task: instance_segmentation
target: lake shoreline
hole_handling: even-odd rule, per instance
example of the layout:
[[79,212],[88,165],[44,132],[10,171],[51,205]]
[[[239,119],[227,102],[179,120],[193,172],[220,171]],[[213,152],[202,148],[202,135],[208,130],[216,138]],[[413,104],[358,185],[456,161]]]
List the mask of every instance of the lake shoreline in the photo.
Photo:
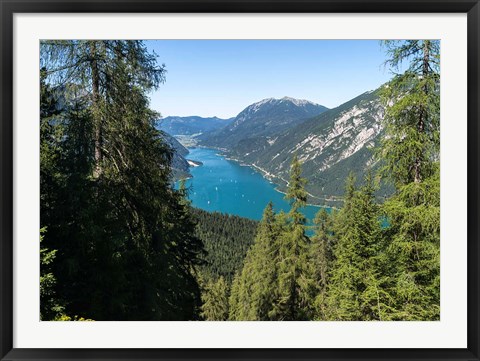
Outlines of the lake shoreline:
[[[198,145],[188,148],[189,150],[197,148],[205,149],[209,149],[221,152],[218,155],[223,157],[227,160],[232,161],[236,163],[241,166],[248,167],[255,171],[259,174],[266,180],[275,186],[274,190],[286,196],[286,192],[280,189],[281,185],[273,181],[275,179],[280,179],[288,185],[288,181],[272,174],[260,167],[254,164],[245,163],[244,161],[235,158],[230,155],[226,154],[228,151],[227,149],[216,147],[209,147]],[[321,208],[333,209],[338,210],[339,208],[335,206],[322,204],[308,203],[305,205],[314,207]],[[315,199],[322,200],[326,202],[341,202],[344,200],[321,198],[311,194],[312,193],[307,192],[308,196]]]

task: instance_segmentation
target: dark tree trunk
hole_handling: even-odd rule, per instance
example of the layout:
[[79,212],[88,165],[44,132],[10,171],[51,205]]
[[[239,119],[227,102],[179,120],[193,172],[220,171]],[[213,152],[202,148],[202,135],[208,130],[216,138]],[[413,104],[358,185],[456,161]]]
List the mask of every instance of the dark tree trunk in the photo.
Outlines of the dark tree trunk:
[[[422,76],[422,80],[426,80],[429,75],[430,46],[430,43],[427,39],[423,44],[423,53]],[[417,127],[418,132],[421,134],[425,132],[425,128],[426,118],[428,114],[428,108],[426,104],[421,104]],[[415,158],[414,169],[414,182],[417,183],[421,182],[422,180],[421,168],[424,155],[421,153]],[[423,88],[423,92],[428,95],[428,85],[426,82]]]
[[102,169],[101,164],[103,156],[102,151],[102,118],[100,112],[100,83],[98,65],[98,54],[95,40],[90,43],[90,63],[92,79],[92,90],[94,114],[94,161],[95,159],[94,177],[97,178],[100,176]]

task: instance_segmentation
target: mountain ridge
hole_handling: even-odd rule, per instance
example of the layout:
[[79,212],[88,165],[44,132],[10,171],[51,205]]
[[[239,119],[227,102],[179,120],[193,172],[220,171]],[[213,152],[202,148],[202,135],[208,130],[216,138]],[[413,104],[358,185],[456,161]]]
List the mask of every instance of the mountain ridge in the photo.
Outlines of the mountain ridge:
[[233,118],[224,119],[215,116],[213,117],[203,117],[192,115],[194,116],[169,116],[158,120],[157,128],[170,134],[175,136],[178,135],[187,135],[191,136],[213,131],[227,125]]
[[[366,170],[371,168],[375,171],[379,167],[372,150],[378,144],[383,132],[382,120],[384,111],[379,95],[379,89],[365,92],[334,108],[328,109],[311,101],[291,98],[286,96],[282,98],[265,98],[246,107],[234,118],[223,127],[200,134],[194,134],[189,138],[194,139],[193,145],[219,149],[230,159],[252,167],[262,173],[264,177],[277,184],[279,191],[286,191],[292,159],[295,153],[301,162],[303,175],[308,181],[306,189],[310,195],[309,202],[316,204],[335,205],[342,201],[344,192],[344,182],[349,173],[354,171],[360,184]],[[381,184],[377,193],[378,197],[386,196],[393,191],[391,186]],[[301,117],[315,112],[319,114],[306,118]],[[185,144],[183,136],[178,136],[181,142]]]
[[164,141],[168,144],[173,151],[172,161],[171,163],[172,173],[174,180],[191,177],[191,175],[189,171],[190,165],[188,161],[185,157],[189,154],[189,150],[186,148],[173,136],[164,131],[161,131],[160,135]]
[[272,136],[300,123],[304,120],[328,110],[328,108],[310,101],[297,99],[288,97],[284,97],[279,99],[273,98],[267,98],[251,104],[242,110],[233,120],[230,124],[211,133],[203,134],[198,137],[200,144],[221,147],[234,147],[241,141],[262,135],[263,136]]
[[[200,137],[200,145],[221,149],[229,157],[244,164],[250,165],[264,174],[266,178],[278,184],[280,191],[284,191],[289,177],[289,166],[295,153],[302,163],[303,176],[308,179],[307,190],[315,200],[310,200],[318,204],[323,201],[330,205],[341,202],[344,192],[344,180],[352,170],[356,174],[360,184],[364,173],[368,168],[377,169],[379,165],[375,161],[372,148],[376,146],[383,133],[382,120],[384,111],[379,98],[379,89],[365,92],[335,108],[327,110],[316,116],[303,120],[298,124],[268,136],[252,134],[239,140],[231,146],[222,142],[203,141]],[[392,187],[382,184],[376,195],[380,197],[392,192]],[[250,105],[247,109],[261,102],[268,103],[271,97]]]

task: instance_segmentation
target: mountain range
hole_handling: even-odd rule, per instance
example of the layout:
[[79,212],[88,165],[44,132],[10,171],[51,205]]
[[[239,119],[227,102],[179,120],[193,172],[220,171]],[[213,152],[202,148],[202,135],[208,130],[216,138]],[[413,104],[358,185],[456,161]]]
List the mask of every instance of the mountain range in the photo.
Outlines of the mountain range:
[[[379,90],[364,93],[332,110],[313,102],[286,97],[279,99],[268,98],[250,105],[221,127],[194,136],[198,145],[220,149],[228,157],[257,169],[267,178],[278,185],[280,191],[285,191],[288,180],[290,164],[295,153],[302,163],[303,176],[308,180],[306,188],[310,195],[309,203],[334,205],[340,202],[344,193],[345,179],[352,170],[360,181],[367,168],[377,169],[379,165],[375,162],[372,149],[378,142],[383,133],[381,122],[384,110],[379,98]],[[376,196],[383,197],[393,191],[388,185],[381,184]]]
[[231,150],[240,145],[246,140],[272,136],[292,128],[299,124],[304,120],[320,114],[329,109],[321,105],[305,100],[300,100],[287,97],[279,99],[269,98],[250,105],[242,111],[226,126],[210,133],[205,133],[198,137],[200,145],[224,148]]
[[[227,154],[244,163],[252,165],[259,170],[268,178],[279,185],[280,190],[285,190],[289,176],[290,164],[294,155],[297,155],[302,164],[302,174],[308,181],[306,188],[313,198],[311,201],[317,203],[325,202],[330,204],[342,198],[345,186],[344,181],[350,172],[354,172],[360,181],[363,177],[364,172],[370,167],[375,170],[378,166],[375,162],[372,149],[378,142],[382,133],[381,120],[383,116],[383,109],[377,91],[365,93],[335,108],[324,112],[319,115],[306,120],[276,136],[258,137],[238,142],[238,146],[226,150]],[[376,195],[381,196],[391,192],[387,185],[382,184]]]
[[196,116],[178,117],[180,116],[169,116],[159,120],[157,128],[167,133],[175,136],[178,135],[198,135],[206,132],[210,132],[221,128],[229,124],[234,118],[227,119],[223,119],[216,117],[207,117],[207,118]]

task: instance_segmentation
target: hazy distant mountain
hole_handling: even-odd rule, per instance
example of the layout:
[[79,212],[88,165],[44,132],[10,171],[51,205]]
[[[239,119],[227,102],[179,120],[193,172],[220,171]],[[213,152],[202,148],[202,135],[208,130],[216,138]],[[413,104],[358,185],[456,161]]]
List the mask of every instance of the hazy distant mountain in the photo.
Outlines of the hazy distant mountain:
[[173,135],[195,135],[201,133],[205,133],[217,130],[229,124],[234,118],[227,119],[223,119],[216,117],[205,118],[197,116],[180,117],[178,116],[170,116],[159,120],[157,128]]
[[[230,146],[219,138],[208,139],[206,144],[226,149],[227,154],[260,170],[283,189],[289,176],[289,169],[293,154],[297,154],[302,163],[303,175],[308,181],[307,190],[316,197],[330,200],[344,196],[344,180],[351,171],[357,172],[357,178],[361,179],[364,171],[369,166],[375,166],[372,152],[369,148],[377,143],[382,132],[381,120],[383,116],[383,108],[380,103],[377,90],[363,94],[336,108],[323,112],[319,115],[302,121],[297,125],[286,126],[281,133],[270,132],[264,129],[263,134],[253,129],[248,133],[248,127],[243,129],[242,139]],[[278,129],[276,122],[268,122],[267,119],[278,119],[278,108],[273,106],[263,111],[262,117],[265,123]],[[247,108],[243,115],[251,114],[270,100],[266,100]],[[378,194],[384,194],[391,191],[383,185]],[[231,128],[239,121],[240,125],[243,118],[239,116],[227,129]]]
[[269,98],[253,104],[247,107],[234,118],[229,125],[216,131],[202,135],[198,137],[202,145],[219,147],[232,149],[244,140],[255,138],[261,136],[272,136],[297,125],[303,122],[304,120],[320,114],[329,109],[321,105],[305,100],[300,100],[287,97],[279,99]]

